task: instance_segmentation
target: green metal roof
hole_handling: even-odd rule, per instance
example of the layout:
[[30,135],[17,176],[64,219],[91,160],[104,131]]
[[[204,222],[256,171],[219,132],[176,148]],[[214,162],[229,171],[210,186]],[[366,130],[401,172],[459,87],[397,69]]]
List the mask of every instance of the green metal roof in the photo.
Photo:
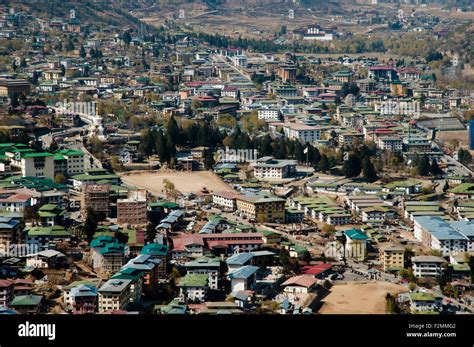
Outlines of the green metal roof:
[[19,296],[15,296],[11,303],[10,302],[10,306],[14,307],[23,306],[38,306],[43,298],[42,296],[38,295],[21,295]]
[[181,287],[203,287],[207,286],[208,280],[208,275],[206,274],[187,274],[187,275],[183,277],[178,280],[178,286]]

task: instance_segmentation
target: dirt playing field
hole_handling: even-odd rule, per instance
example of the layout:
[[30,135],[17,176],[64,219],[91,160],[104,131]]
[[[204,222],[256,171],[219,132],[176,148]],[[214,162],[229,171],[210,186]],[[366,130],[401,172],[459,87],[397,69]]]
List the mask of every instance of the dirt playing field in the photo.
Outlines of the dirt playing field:
[[462,130],[460,131],[439,131],[436,136],[436,138],[444,142],[448,143],[453,140],[457,140],[461,146],[465,147],[468,143],[468,131],[466,130]]
[[386,282],[368,282],[366,283],[357,283],[337,284],[332,287],[329,295],[323,299],[324,303],[318,313],[325,314],[385,314],[385,297],[387,293],[395,294],[406,291],[406,287]]
[[167,179],[172,182],[177,190],[183,193],[194,193],[199,192],[202,188],[206,188],[212,192],[225,190],[229,191],[233,189],[229,186],[213,173],[208,171],[196,171],[194,172],[139,172],[122,175],[122,179],[124,183],[140,188],[148,190],[154,194],[159,195],[163,195],[163,180]]

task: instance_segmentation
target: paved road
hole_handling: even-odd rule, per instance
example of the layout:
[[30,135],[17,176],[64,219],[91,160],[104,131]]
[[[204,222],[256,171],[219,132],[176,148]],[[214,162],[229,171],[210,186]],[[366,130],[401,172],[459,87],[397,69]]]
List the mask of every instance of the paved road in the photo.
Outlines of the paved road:
[[253,83],[249,74],[240,69],[232,64],[222,56],[220,55],[213,55],[212,59],[215,60],[217,60],[224,63],[229,67],[239,74],[244,78]]
[[443,153],[442,160],[446,162],[451,169],[455,169],[456,175],[467,176],[467,177],[472,176],[474,172],[444,152],[443,150],[436,141],[432,141],[433,146]]
[[[93,120],[89,115],[83,114],[78,114],[84,124],[83,126],[70,128],[57,132],[47,134],[40,137],[44,145],[48,148],[51,144],[53,138],[61,137],[66,139],[68,138],[74,137],[81,141],[76,141],[75,143],[68,146],[68,148],[77,150],[81,151],[85,153],[85,171],[94,168],[102,168],[102,164],[101,161],[94,157],[83,145],[82,138],[78,135],[83,131],[87,130],[90,125],[93,124]],[[61,112],[62,111],[58,108],[51,107],[57,112]]]

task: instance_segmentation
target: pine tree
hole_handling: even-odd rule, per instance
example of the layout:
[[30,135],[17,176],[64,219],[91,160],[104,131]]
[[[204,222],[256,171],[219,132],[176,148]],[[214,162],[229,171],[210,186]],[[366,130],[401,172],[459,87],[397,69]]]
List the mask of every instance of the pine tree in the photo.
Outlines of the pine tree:
[[215,163],[215,162],[212,149],[206,149],[204,153],[204,164],[206,169],[212,169],[212,168]]
[[171,116],[168,122],[166,131],[166,135],[169,147],[170,146],[174,146],[180,144],[180,130],[178,125],[174,117],[175,116]]
[[330,168],[330,164],[327,156],[325,155],[327,154],[323,154],[322,156],[321,154],[321,159],[319,163],[319,169],[323,172],[327,172]]
[[80,52],[79,54],[81,58],[86,58],[86,52],[83,46],[81,44]]
[[69,51],[71,51],[75,49],[74,43],[73,42],[70,36],[69,38],[66,46],[66,50]]
[[82,230],[88,242],[90,243],[96,231],[98,223],[98,219],[94,211],[90,208],[87,209],[87,214],[85,222]]
[[156,153],[159,157],[161,162],[165,162],[169,161],[167,150],[167,146],[166,139],[161,130],[161,129],[156,132],[155,139],[155,151]]
[[299,141],[297,141],[294,146],[292,155],[293,155],[296,160],[300,163],[304,161],[305,160],[305,156],[303,152],[304,149],[302,145]]
[[441,175],[443,172],[441,168],[439,167],[438,162],[434,159],[432,159],[430,168],[430,172],[435,176]]
[[420,176],[425,176],[429,175],[429,174],[431,167],[429,159],[426,155],[423,155],[419,161],[418,165],[417,166],[417,171]]
[[342,170],[345,176],[348,177],[356,177],[360,175],[361,171],[362,170],[360,161],[356,154],[350,154],[348,160],[344,162]]
[[365,158],[363,161],[363,167],[362,169],[364,178],[369,182],[371,183],[377,180],[378,179],[376,171],[370,159],[371,158]]

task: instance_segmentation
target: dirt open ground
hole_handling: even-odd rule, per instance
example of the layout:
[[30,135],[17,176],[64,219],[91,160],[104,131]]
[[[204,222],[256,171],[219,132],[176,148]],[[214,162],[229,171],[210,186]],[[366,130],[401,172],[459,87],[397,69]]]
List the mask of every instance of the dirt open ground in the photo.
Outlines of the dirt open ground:
[[468,145],[468,131],[466,130],[462,130],[458,131],[439,131],[436,136],[437,138],[438,139],[445,142],[449,142],[451,140],[458,140],[460,144],[464,147]]
[[406,288],[402,286],[386,282],[367,282],[365,283],[357,283],[337,284],[332,287],[329,295],[323,299],[324,303],[318,313],[325,314],[385,314],[385,297],[388,292],[392,294],[405,292]]
[[209,171],[196,171],[192,172],[134,172],[121,175],[124,183],[140,188],[148,190],[157,195],[163,195],[163,180],[167,179],[173,183],[176,189],[183,193],[194,193],[199,192],[202,188],[206,188],[210,191],[232,190],[231,187],[224,182],[217,176],[213,173]]

